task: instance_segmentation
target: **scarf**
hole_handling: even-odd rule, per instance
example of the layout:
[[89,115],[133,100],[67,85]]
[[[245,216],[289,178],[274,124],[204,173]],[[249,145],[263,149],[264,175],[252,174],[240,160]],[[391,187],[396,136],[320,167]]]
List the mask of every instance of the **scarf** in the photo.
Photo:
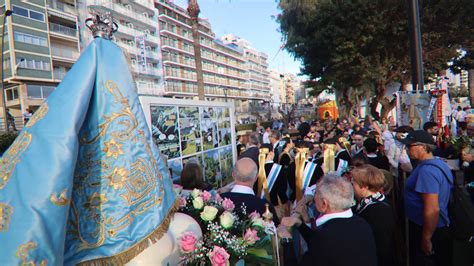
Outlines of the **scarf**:
[[384,201],[385,199],[385,195],[380,192],[378,192],[374,194],[367,197],[366,197],[359,202],[356,208],[357,215],[363,212],[367,207],[373,204]]

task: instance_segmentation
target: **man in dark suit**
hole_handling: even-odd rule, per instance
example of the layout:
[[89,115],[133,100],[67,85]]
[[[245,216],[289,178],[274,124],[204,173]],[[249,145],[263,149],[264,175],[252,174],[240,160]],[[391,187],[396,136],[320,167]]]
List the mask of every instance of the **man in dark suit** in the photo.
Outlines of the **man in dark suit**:
[[283,149],[283,144],[285,144],[281,142],[281,135],[280,131],[276,130],[272,130],[272,131],[269,138],[270,138],[270,143],[271,143],[274,154],[273,162],[278,162],[279,155],[280,155]]
[[[243,158],[238,160],[234,167],[232,174],[235,184],[231,192],[220,194],[223,199],[227,198],[233,201],[237,209],[237,213],[242,214],[243,205],[245,205],[247,215],[255,211],[261,214],[265,213],[267,201],[256,196],[253,190],[253,187],[257,179],[258,173],[257,164],[255,164],[251,158]],[[278,219],[275,211],[272,205],[270,203],[270,210],[273,215],[273,219],[276,225],[278,224]]]
[[[354,199],[354,194],[352,185],[346,178],[333,175],[325,175],[317,184],[316,189],[316,193],[314,198],[316,207],[321,214],[315,222],[316,230],[312,230],[303,223],[303,217],[306,217],[306,210],[302,208],[296,211],[292,217],[286,217],[282,219],[282,223],[278,230],[279,235],[282,239],[285,255],[285,265],[307,265],[330,266],[343,266],[347,265],[362,266],[374,266],[377,264],[376,247],[372,231],[368,223],[358,216],[354,216],[351,210]],[[299,262],[295,255],[291,238],[291,234],[287,229],[296,226],[308,245],[308,250],[303,256]],[[304,203],[298,205],[305,206]]]
[[258,169],[258,167],[259,147],[261,142],[260,139],[260,134],[256,132],[254,132],[249,135],[249,140],[247,144],[247,149],[243,152],[240,154],[239,159],[244,158],[249,158],[253,160],[257,166]]

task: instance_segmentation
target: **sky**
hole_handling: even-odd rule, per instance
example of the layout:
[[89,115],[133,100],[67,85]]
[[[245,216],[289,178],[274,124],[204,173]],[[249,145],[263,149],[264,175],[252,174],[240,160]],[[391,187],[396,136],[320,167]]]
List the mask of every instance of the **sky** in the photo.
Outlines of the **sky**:
[[[231,33],[249,41],[253,47],[267,54],[268,58],[269,68],[285,73],[299,74],[300,63],[294,60],[292,56],[284,50],[280,50],[283,43],[281,39],[282,35],[278,32],[279,25],[272,16],[276,16],[279,12],[278,7],[278,1],[274,0],[197,0],[201,10],[200,17],[204,18],[208,18],[213,30],[218,38],[223,35]],[[177,2],[186,3],[188,1],[175,1]]]

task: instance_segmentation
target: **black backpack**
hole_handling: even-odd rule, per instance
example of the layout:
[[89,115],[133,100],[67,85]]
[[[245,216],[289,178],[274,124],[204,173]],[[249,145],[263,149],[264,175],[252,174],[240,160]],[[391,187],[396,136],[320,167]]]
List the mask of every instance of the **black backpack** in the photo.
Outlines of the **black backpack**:
[[[474,240],[474,207],[469,193],[462,182],[454,176],[454,182],[449,179],[449,174],[443,169],[437,165],[433,164],[428,164],[436,167],[441,170],[444,175],[448,181],[449,184],[453,185],[451,191],[449,200],[448,209],[450,223],[449,227],[453,238],[462,241],[470,242]],[[449,220],[445,217],[440,217],[446,221]]]

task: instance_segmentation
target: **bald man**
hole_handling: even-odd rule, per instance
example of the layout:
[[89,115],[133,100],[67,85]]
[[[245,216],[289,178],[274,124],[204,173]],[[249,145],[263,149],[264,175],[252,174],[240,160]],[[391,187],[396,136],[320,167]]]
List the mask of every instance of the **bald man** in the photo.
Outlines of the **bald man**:
[[[251,213],[255,211],[262,214],[266,211],[265,203],[269,203],[265,199],[261,199],[255,195],[253,188],[258,176],[258,169],[256,163],[252,159],[245,157],[237,161],[233,169],[232,175],[234,180],[234,186],[231,192],[220,194],[223,199],[227,198],[233,201],[237,209],[237,213],[238,213],[244,216],[242,218],[247,216]],[[276,225],[278,225],[278,219],[273,206],[269,202],[270,206],[270,210],[273,215],[273,219]],[[243,209],[245,205],[245,215]]]

